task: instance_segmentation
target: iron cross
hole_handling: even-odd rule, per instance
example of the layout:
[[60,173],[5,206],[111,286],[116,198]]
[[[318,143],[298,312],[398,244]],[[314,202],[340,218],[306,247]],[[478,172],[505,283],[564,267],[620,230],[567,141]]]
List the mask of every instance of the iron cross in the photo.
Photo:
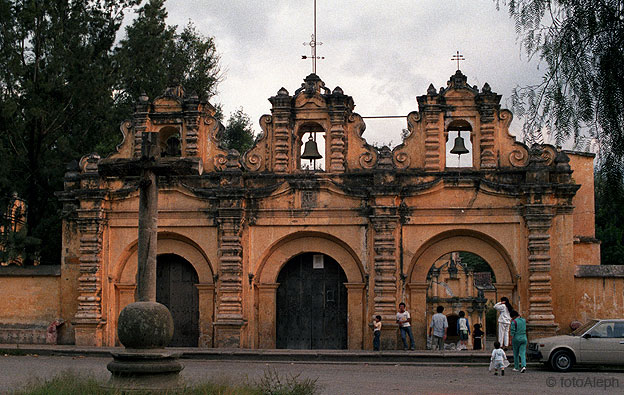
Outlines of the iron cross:
[[311,36],[311,40],[308,42],[304,42],[303,45],[309,45],[311,49],[311,56],[302,55],[302,59],[312,59],[312,70],[313,74],[316,74],[316,59],[324,59],[324,57],[317,56],[316,51],[316,47],[323,44],[322,42],[317,42],[316,39],[317,36],[316,31],[316,0],[314,0],[314,32]]
[[454,56],[450,59],[453,61],[457,61],[457,70],[460,70],[460,66],[459,62],[462,61],[466,60],[465,59],[462,54],[458,53],[460,52],[458,50]]

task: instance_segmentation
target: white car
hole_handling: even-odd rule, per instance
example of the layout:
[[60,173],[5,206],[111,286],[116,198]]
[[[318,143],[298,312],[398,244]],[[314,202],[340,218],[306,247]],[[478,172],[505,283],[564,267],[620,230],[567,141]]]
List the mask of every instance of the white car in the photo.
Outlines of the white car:
[[574,331],[570,334],[538,339],[528,344],[527,356],[532,360],[538,360],[548,365],[554,370],[563,372],[568,371],[575,365],[624,365],[624,319],[607,319],[603,320],[591,320]]

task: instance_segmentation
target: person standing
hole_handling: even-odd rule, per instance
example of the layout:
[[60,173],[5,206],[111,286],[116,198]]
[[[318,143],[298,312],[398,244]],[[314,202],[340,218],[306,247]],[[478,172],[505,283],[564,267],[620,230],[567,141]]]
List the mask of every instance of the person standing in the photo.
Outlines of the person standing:
[[404,346],[404,350],[408,349],[406,338],[409,335],[410,343],[410,349],[415,350],[414,340],[411,328],[411,318],[409,313],[406,309],[405,303],[401,302],[399,305],[399,310],[396,316],[396,321],[399,325],[400,332],[402,340]]
[[380,315],[377,315],[373,323],[374,336],[373,341],[373,350],[376,351],[380,351],[380,337],[382,324],[381,321],[382,319]]
[[500,348],[501,346],[497,340],[494,344],[494,348],[492,352],[491,358],[491,362],[489,367],[489,371],[494,370],[494,375],[498,375],[498,371],[500,368],[501,376],[505,375],[504,369],[509,365],[505,352]]
[[507,297],[501,297],[501,301],[495,304],[494,307],[499,313],[498,322],[498,341],[501,345],[504,350],[507,350],[509,343],[509,329],[511,321],[510,312],[513,309]]
[[482,348],[482,337],[484,333],[481,329],[481,324],[477,323],[475,325],[474,323],[473,338],[473,350],[481,350]]
[[459,349],[462,350],[467,350],[467,343],[468,337],[470,333],[469,321],[465,316],[465,312],[460,310],[459,314],[459,318],[457,321],[457,332],[459,335],[460,340],[460,344]]
[[448,322],[446,316],[441,313],[445,310],[443,306],[438,306],[436,310],[438,312],[432,316],[432,318],[429,330],[429,336],[433,335],[432,340],[432,348],[437,347],[440,351],[444,350],[444,341],[446,340],[448,327]]
[[514,360],[514,367],[513,371],[519,371],[523,374],[526,370],[526,348],[527,344],[526,325],[526,320],[520,316],[518,312],[513,309],[510,314],[512,321],[510,327],[510,331],[512,339],[512,344]]

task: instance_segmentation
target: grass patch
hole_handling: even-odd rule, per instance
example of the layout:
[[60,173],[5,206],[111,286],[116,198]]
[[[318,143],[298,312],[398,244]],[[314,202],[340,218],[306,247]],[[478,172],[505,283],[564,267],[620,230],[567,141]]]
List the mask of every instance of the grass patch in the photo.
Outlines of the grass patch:
[[[314,395],[319,393],[319,387],[316,380],[305,378],[301,379],[299,375],[292,375],[280,376],[275,369],[268,368],[259,380],[252,382],[248,381],[236,384],[225,381],[221,382],[207,382],[188,386],[182,390],[165,392],[168,394],[201,395]],[[101,388],[102,382],[90,376],[80,375],[70,371],[66,371],[48,380],[38,380],[28,385],[23,389],[15,391],[14,395],[72,395],[77,394],[110,395],[118,395],[124,393],[117,390],[110,390]],[[132,394],[140,395],[154,393],[153,392],[132,392]]]

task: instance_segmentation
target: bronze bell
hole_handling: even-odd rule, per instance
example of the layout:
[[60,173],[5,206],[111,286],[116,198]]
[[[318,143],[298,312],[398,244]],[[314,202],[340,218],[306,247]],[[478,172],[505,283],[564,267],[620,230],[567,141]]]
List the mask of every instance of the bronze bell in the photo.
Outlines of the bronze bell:
[[323,158],[322,157],[322,156],[318,151],[317,145],[315,141],[313,139],[312,135],[310,135],[309,139],[305,144],[304,151],[302,155],[301,154],[301,159],[314,160]]
[[454,145],[450,152],[452,154],[456,154],[460,155],[468,153],[469,151],[465,146],[464,144],[464,140],[461,136],[461,132],[458,132],[458,136],[455,139]]

